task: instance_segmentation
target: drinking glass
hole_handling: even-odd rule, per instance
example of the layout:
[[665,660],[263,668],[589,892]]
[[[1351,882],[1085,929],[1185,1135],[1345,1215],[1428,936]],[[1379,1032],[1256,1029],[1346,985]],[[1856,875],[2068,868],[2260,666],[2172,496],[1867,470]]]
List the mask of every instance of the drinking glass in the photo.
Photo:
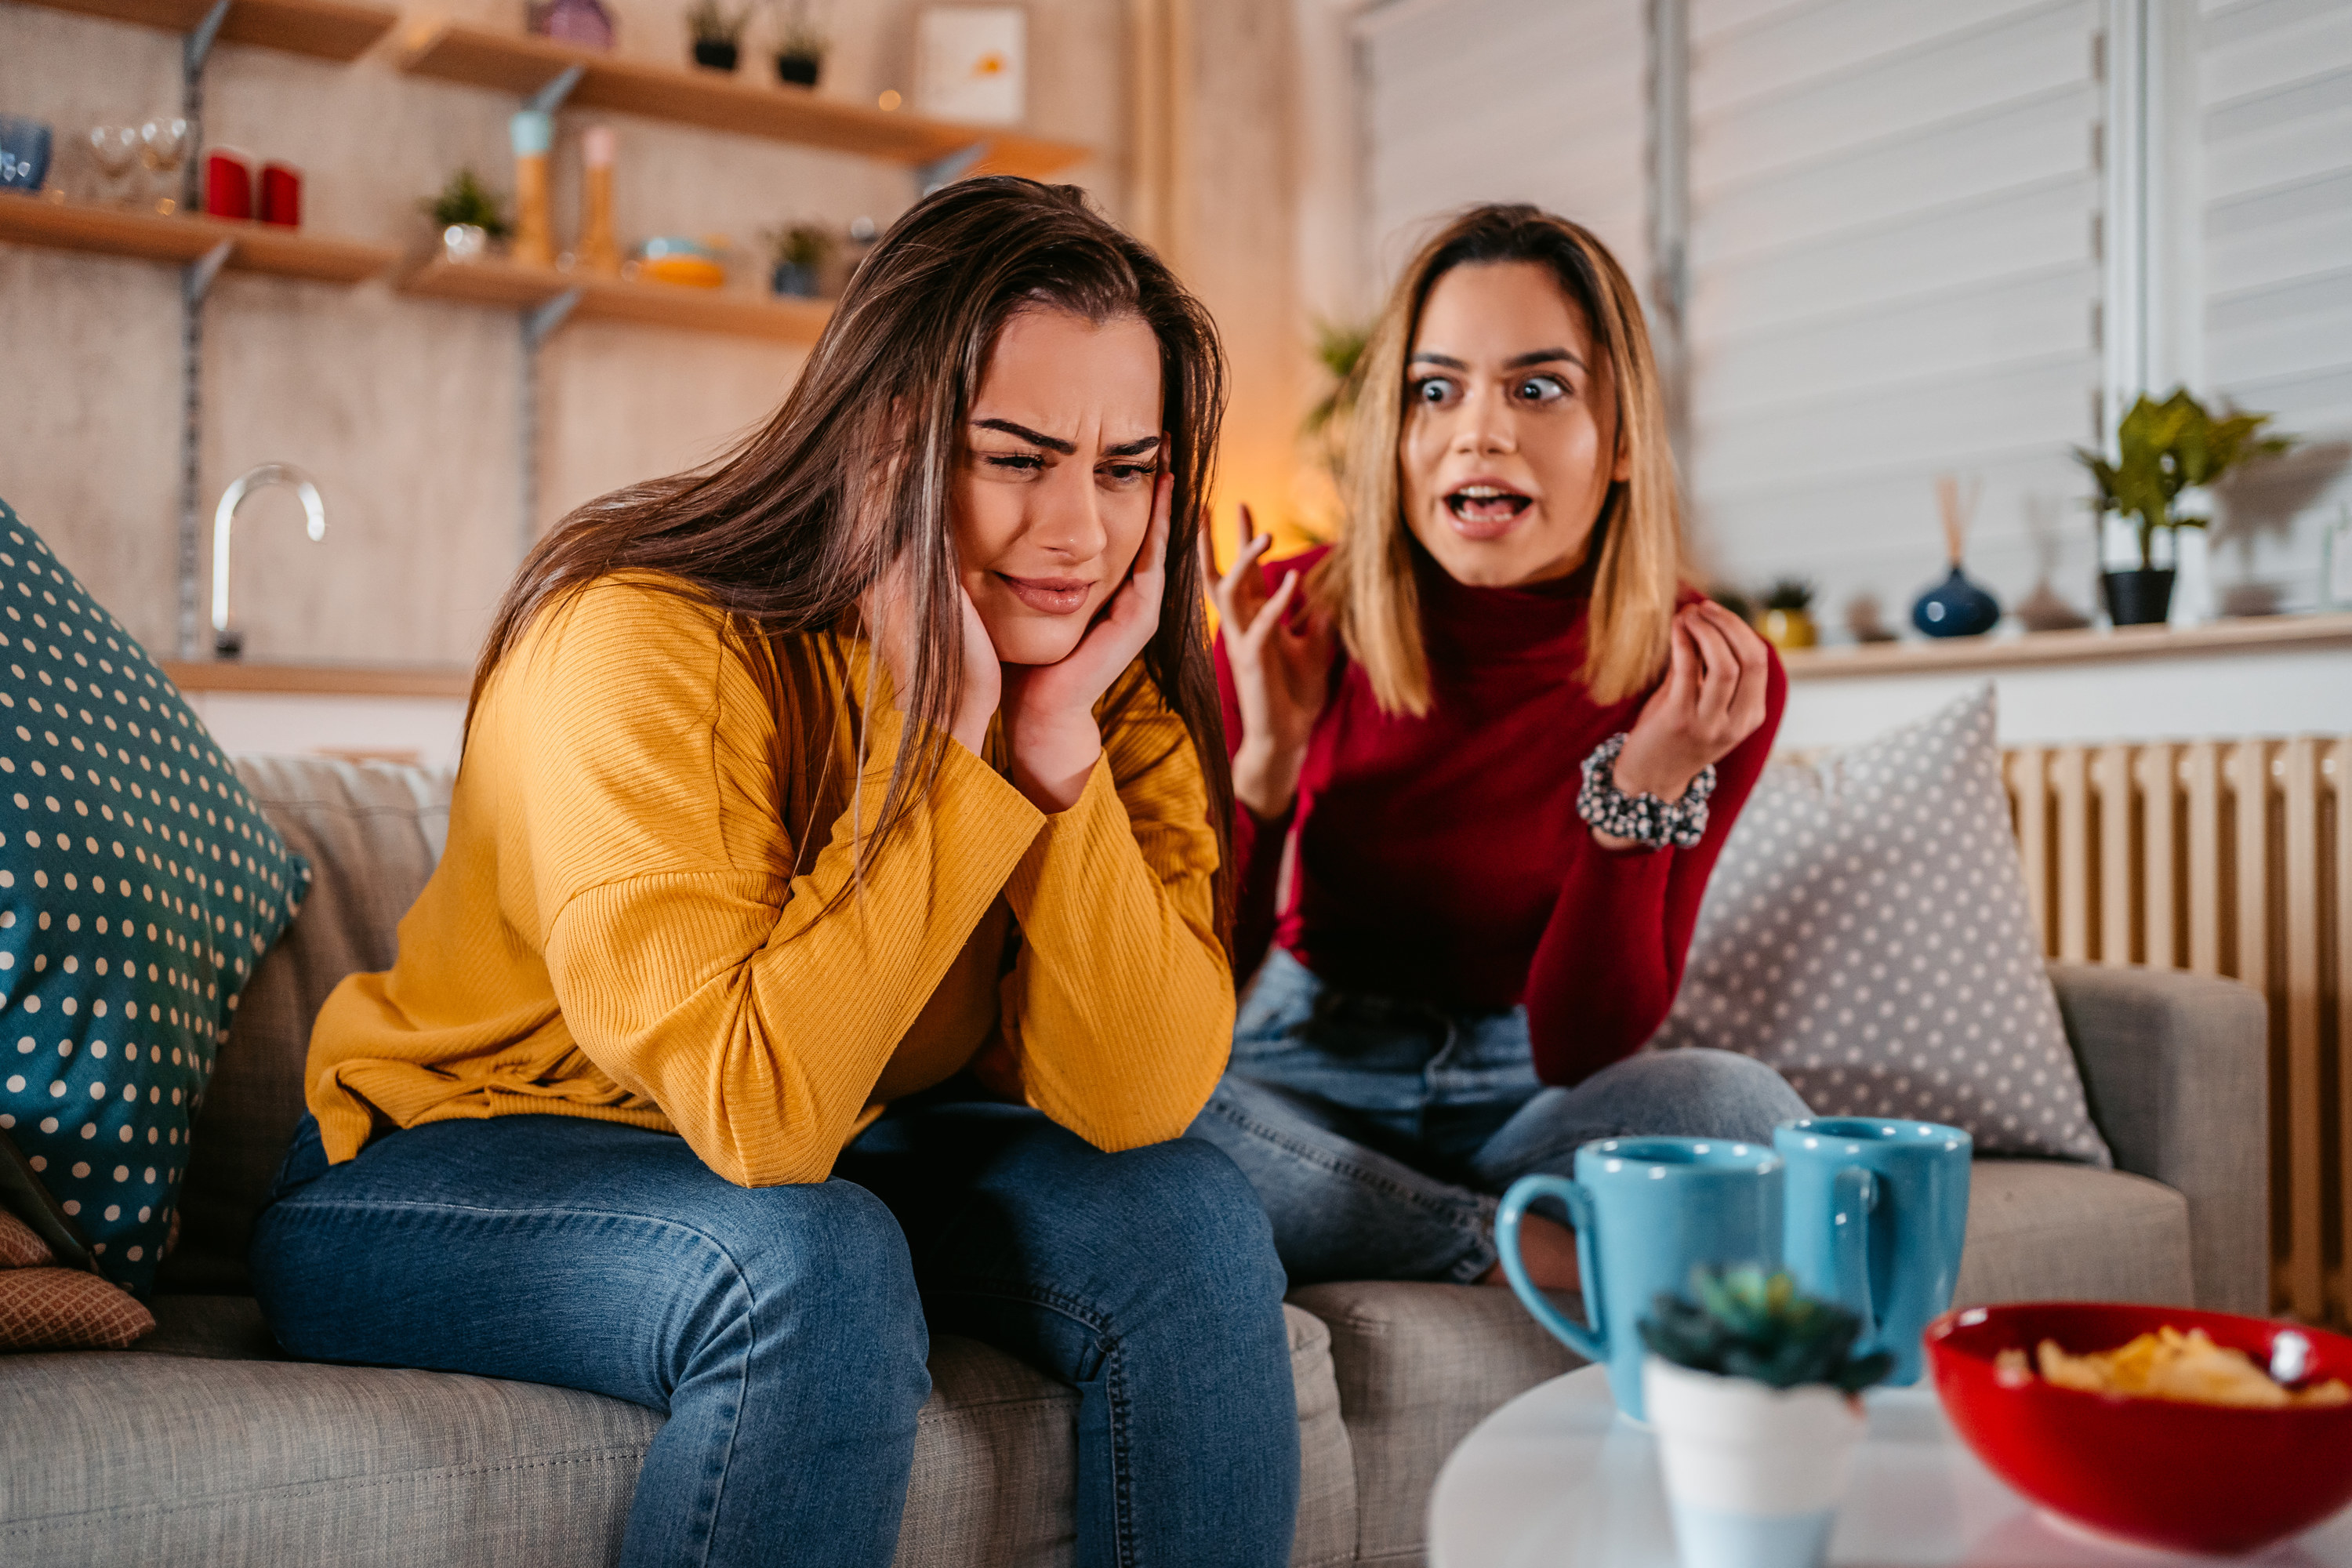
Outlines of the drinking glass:
[[132,124],[102,122],[93,126],[88,136],[93,157],[101,173],[100,200],[109,205],[127,205],[126,179],[139,161],[141,153],[141,130]]
[[140,157],[155,182],[154,211],[166,216],[177,211],[182,186],[179,173],[189,151],[193,127],[187,118],[167,114],[151,117],[139,128]]

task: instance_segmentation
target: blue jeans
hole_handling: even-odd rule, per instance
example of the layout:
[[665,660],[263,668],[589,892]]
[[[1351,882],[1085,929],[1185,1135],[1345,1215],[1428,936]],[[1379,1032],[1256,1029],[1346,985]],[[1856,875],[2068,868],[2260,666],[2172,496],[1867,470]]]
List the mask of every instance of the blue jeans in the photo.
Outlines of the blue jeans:
[[621,1557],[625,1564],[889,1564],[894,1555],[927,1375],[928,1325],[997,1344],[1078,1390],[1077,1560],[1089,1567],[1286,1563],[1300,1468],[1280,1270],[1253,1192],[1217,1151],[1181,1142],[1106,1154],[1027,1109],[938,1097],[892,1112],[848,1150],[827,1183],[750,1189],[717,1177],[677,1136],[551,1114],[434,1123],[373,1139],[352,1162],[331,1167],[306,1117],[255,1233],[256,1292],[285,1348],[307,1358],[461,1372],[588,1389],[667,1414],[640,1471]]
[[1543,1086],[1534,1075],[1524,1010],[1476,1013],[1328,989],[1285,950],[1272,950],[1238,1014],[1231,1069],[1187,1135],[1221,1146],[1249,1178],[1272,1220],[1276,1247],[1293,1286],[1339,1279],[1417,1279],[1475,1282],[1496,1263],[1492,1225],[1500,1193],[1529,1172],[1570,1173],[1575,1149],[1594,1139],[1638,1134],[1717,1137],[1767,1142],[1778,1122],[1809,1114],[1803,1101],[1775,1070],[1748,1057],[1702,1047],[1638,1053],[1568,1089]]

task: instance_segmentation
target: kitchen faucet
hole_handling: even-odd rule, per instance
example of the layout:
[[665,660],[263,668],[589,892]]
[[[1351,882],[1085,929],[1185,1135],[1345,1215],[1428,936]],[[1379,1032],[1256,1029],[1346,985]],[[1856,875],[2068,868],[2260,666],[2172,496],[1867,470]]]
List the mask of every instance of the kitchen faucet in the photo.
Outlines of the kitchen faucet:
[[324,507],[315,485],[304,472],[289,464],[271,463],[257,467],[236,478],[225,490],[215,512],[212,618],[215,656],[232,659],[241,654],[243,633],[230,629],[230,571],[232,527],[237,509],[251,492],[276,483],[294,486],[307,513],[307,533],[313,542],[322,541],[325,529]]

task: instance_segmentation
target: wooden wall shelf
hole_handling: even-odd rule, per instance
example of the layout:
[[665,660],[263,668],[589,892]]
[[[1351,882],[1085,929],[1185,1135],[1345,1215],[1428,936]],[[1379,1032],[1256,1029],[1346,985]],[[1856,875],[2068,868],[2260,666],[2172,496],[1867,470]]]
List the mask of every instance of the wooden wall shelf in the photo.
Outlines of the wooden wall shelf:
[[[353,60],[389,31],[398,17],[395,10],[343,0],[234,0],[218,34],[219,40],[262,47],[341,62]],[[182,34],[194,31],[211,9],[211,0],[26,0],[30,4]]]
[[2333,613],[2226,619],[2193,626],[2147,626],[1896,643],[1801,651],[1782,656],[1790,680],[1817,680],[1910,674],[1940,674],[2155,658],[2196,657],[2247,651],[2352,646],[2352,613]]
[[583,72],[564,102],[884,159],[910,166],[931,163],[982,143],[988,151],[969,171],[1043,177],[1087,159],[1090,150],[1002,128],[961,125],[823,98],[811,90],[760,81],[748,74],[763,61],[746,61],[746,75],[655,65],[533,37],[457,22],[427,23],[404,39],[401,64],[404,71],[529,97],[575,65]]
[[164,216],[140,211],[50,201],[31,196],[0,195],[0,241],[173,263],[194,262],[224,240],[232,245],[226,269],[343,284],[355,283],[388,269],[398,258],[394,248],[311,235],[302,230],[201,216]]
[[832,313],[826,301],[767,299],[735,292],[657,282],[638,282],[526,266],[493,259],[457,264],[435,256],[407,272],[396,285],[403,293],[518,310],[536,309],[571,290],[581,291],[570,319],[620,321],[807,344],[814,342]]

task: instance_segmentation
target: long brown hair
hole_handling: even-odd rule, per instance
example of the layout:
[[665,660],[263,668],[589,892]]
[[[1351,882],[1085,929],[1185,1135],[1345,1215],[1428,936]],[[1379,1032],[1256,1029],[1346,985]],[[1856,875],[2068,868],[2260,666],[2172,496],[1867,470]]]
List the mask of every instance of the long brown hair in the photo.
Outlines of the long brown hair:
[[[1231,785],[1206,631],[1197,546],[1226,391],[1223,357],[1212,320],[1156,255],[1093,211],[1080,189],[993,175],[955,183],[916,205],[889,229],[857,269],[793,389],[768,422],[709,467],[617,490],[575,510],[530,552],[502,602],[475,671],[468,725],[493,671],[542,610],[603,575],[626,569],[661,574],[681,592],[727,613],[732,637],[771,641],[853,626],[859,595],[903,556],[918,625],[903,732],[874,830],[859,842],[859,866],[869,866],[938,774],[961,679],[961,608],[950,510],[965,425],[1001,329],[1023,309],[1059,308],[1093,321],[1137,317],[1158,337],[1172,499],[1160,624],[1142,656],[1150,681],[1187,730],[1205,778],[1220,853],[1215,896],[1221,926],[1229,918]],[[794,691],[794,705],[816,716],[800,739],[821,755],[844,701],[835,667],[834,688]]]
[[1637,295],[1621,266],[1589,229],[1529,205],[1487,205],[1462,212],[1423,247],[1392,289],[1355,372],[1347,484],[1348,524],[1308,583],[1312,601],[1332,620],[1385,711],[1425,714],[1431,700],[1410,533],[1401,505],[1400,448],[1406,363],[1426,300],[1439,279],[1458,266],[1528,261],[1546,268],[1581,312],[1612,372],[1619,442],[1631,459],[1630,478],[1612,483],[1594,527],[1601,546],[1591,595],[1584,679],[1596,701],[1613,704],[1655,681],[1668,660],[1672,621],[1683,571],[1683,523],[1659,378]]

